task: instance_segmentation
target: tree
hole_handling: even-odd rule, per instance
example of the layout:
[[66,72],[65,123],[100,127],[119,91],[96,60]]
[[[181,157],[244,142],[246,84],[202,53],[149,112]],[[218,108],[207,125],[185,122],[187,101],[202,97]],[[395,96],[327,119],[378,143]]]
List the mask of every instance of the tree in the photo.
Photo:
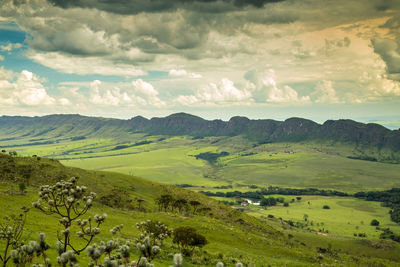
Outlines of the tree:
[[372,226],[379,226],[380,222],[378,220],[374,219],[373,219],[370,224]]
[[296,197],[297,201],[299,201],[303,198],[302,197],[298,197],[300,196]]
[[22,194],[25,193],[26,186],[25,183],[22,182],[18,184],[20,193]]
[[191,254],[196,247],[202,248],[200,247],[202,247],[208,243],[207,239],[202,235],[197,233],[195,228],[189,226],[185,226],[183,227],[179,227],[175,229],[174,228],[173,238],[173,242],[177,244],[182,250],[183,253],[187,254]]
[[178,209],[179,213],[181,213],[182,209],[187,206],[187,200],[185,199],[178,199],[174,201],[173,206]]
[[[93,192],[88,193],[86,186],[77,186],[78,178],[73,177],[68,181],[61,181],[52,186],[48,185],[41,186],[38,200],[32,203],[33,207],[41,211],[47,215],[55,215],[59,217],[59,222],[64,229],[59,232],[57,237],[60,245],[60,255],[66,253],[68,248],[73,250],[74,253],[78,255],[87,248],[92,241],[94,237],[100,233],[99,226],[105,221],[106,215],[95,215],[93,219],[89,217],[83,220],[79,219],[81,217],[92,207],[92,203],[96,196],[97,195]],[[77,236],[83,241],[83,245],[79,248],[72,244],[72,239],[71,228],[74,221],[80,230],[81,231],[76,232]]]
[[149,264],[161,251],[160,247],[159,247],[162,243],[162,241],[171,236],[173,231],[164,224],[160,222],[155,222],[151,220],[147,220],[136,224],[137,229],[141,231],[141,234],[137,241],[136,245],[140,253],[140,256],[138,262],[144,261],[142,260],[144,257]]
[[198,205],[199,207],[201,203],[200,202],[195,200],[191,200],[189,203],[193,208],[193,213],[195,214],[198,207]]
[[142,203],[146,200],[139,198],[136,199],[136,200],[138,204],[138,210],[141,211],[142,211]]
[[325,206],[324,204],[323,209],[330,209],[330,206],[326,205]]
[[157,222],[151,220],[147,220],[136,224],[136,228],[141,231],[142,235],[144,236],[148,236],[150,237],[153,244],[161,245],[163,240],[164,240],[172,235],[173,231],[173,230],[168,228],[167,225],[164,224],[159,221]]
[[168,194],[163,194],[165,195],[162,195],[156,199],[156,202],[159,208],[159,210],[160,212],[163,208],[165,212],[166,212],[168,208],[173,202],[174,200],[172,195]]
[[29,210],[25,208],[22,208],[22,212],[18,215],[8,216],[4,217],[4,221],[0,223],[0,240],[4,240],[5,242],[4,250],[0,256],[0,260],[2,261],[4,267],[5,267],[7,263],[10,259],[10,255],[8,253],[10,248],[15,249],[22,245],[22,236],[26,221],[26,215]]
[[42,257],[45,267],[51,267],[50,259],[46,255],[46,251],[51,247],[46,241],[46,236],[44,233],[40,233],[38,242],[34,241],[30,241],[26,245],[22,244],[18,247],[11,251],[10,255],[13,262],[16,266],[23,266],[27,265],[27,263],[30,267],[35,257],[37,258],[36,263],[38,263],[40,257]]

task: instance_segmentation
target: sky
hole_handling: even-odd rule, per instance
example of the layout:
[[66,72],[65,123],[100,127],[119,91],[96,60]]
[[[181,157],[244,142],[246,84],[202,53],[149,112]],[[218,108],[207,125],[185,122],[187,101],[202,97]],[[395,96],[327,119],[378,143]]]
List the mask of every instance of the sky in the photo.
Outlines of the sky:
[[285,119],[291,117],[304,117],[320,122],[330,119],[348,118],[363,121],[383,122],[390,127],[400,127],[400,1],[396,0],[121,0],[1,0],[0,5],[0,115],[22,115],[35,116],[66,113],[119,118],[129,118],[139,115],[147,117],[164,116],[177,112],[186,112],[208,119],[227,119],[237,115],[255,118]]

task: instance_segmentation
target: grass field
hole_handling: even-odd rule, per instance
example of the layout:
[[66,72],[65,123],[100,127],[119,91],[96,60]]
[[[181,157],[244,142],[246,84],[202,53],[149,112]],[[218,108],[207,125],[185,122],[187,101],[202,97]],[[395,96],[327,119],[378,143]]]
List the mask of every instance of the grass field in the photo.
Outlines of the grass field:
[[[249,214],[242,213],[204,196],[196,194],[195,198],[202,202],[204,206],[212,208],[212,212],[206,216],[200,215],[181,214],[172,212],[158,212],[154,199],[163,192],[170,190],[177,196],[192,196],[194,192],[167,186],[124,174],[99,171],[87,171],[74,168],[65,168],[56,161],[47,159],[39,159],[35,157],[17,158],[18,166],[34,164],[34,175],[31,179],[32,184],[48,182],[73,175],[81,177],[81,184],[86,184],[100,196],[108,194],[114,189],[123,189],[126,195],[134,201],[139,198],[144,200],[145,213],[126,209],[113,208],[96,203],[90,215],[106,212],[109,216],[103,228],[102,239],[110,238],[109,230],[116,224],[125,224],[124,233],[133,239],[139,234],[135,228],[135,223],[147,219],[160,220],[173,228],[185,225],[193,226],[208,239],[209,243],[199,255],[211,259],[205,266],[214,266],[217,261],[221,260],[233,267],[233,260],[247,261],[248,266],[260,266],[266,263],[272,266],[314,266],[339,264],[345,266],[396,266],[400,260],[400,244],[390,241],[377,239],[378,234],[368,224],[372,218],[378,219],[383,226],[390,226],[386,209],[380,208],[378,203],[342,198],[304,197],[300,202],[296,202],[285,208],[277,206],[264,210],[253,209]],[[0,184],[0,209],[4,215],[15,211],[16,207],[29,206],[32,201],[37,199],[37,187],[29,186],[26,194],[10,194],[10,188],[18,189],[14,183],[4,182]],[[49,237],[49,244],[55,244],[57,227],[57,218],[45,216],[37,211],[31,210],[27,227],[29,239],[34,239],[38,232],[45,231]],[[289,226],[277,218],[281,217],[287,220],[301,221],[306,212],[315,225],[324,223],[324,228],[330,232],[327,236],[320,236],[307,230]],[[203,147],[197,141],[184,139],[163,142],[179,142],[198,143],[181,147],[183,151],[174,154],[185,153],[188,158],[199,164],[205,164],[204,161],[194,159],[191,153],[202,151],[218,151],[218,147],[213,147],[206,141]],[[163,250],[163,254],[154,263],[158,266],[170,266],[173,253],[178,250],[169,240]],[[321,256],[318,248],[330,248],[340,251],[337,256],[328,253]],[[368,238],[352,238],[356,225],[358,232],[366,232]],[[159,148],[145,153],[160,153],[168,158],[167,149]],[[321,210],[324,204],[330,205],[331,210]],[[191,267],[198,258],[184,265]],[[275,218],[271,219],[266,218],[268,214],[274,214]],[[55,256],[54,246],[48,255]],[[141,163],[151,162],[154,155]],[[173,161],[182,162],[182,157]],[[110,156],[106,159],[111,159],[119,156]],[[79,264],[86,265],[84,260]],[[133,252],[136,258],[138,252]],[[311,204],[309,208],[308,200]],[[256,217],[265,221],[260,221]]]
[[[329,146],[307,143],[302,144],[292,143],[265,144],[259,145],[250,142],[240,137],[212,137],[194,140],[189,137],[175,137],[147,136],[143,134],[137,134],[129,140],[97,139],[87,139],[75,141],[64,141],[56,143],[31,146],[5,147],[4,142],[0,144],[8,150],[14,150],[23,155],[34,155],[56,158],[62,161],[65,165],[94,170],[104,170],[136,175],[156,181],[172,184],[187,184],[210,187],[221,185],[247,185],[295,187],[299,188],[310,187],[350,192],[387,189],[394,187],[400,187],[400,164],[392,164],[350,159],[345,156],[351,154],[351,148],[343,145]],[[194,156],[204,152],[220,152],[225,151],[231,155],[219,158],[214,165],[200,159],[196,160]]]
[[[377,230],[375,226],[371,226],[370,223],[373,219],[377,219],[380,223],[380,227],[392,229],[395,233],[400,233],[400,225],[390,221],[389,208],[381,207],[380,203],[371,201],[360,200],[355,198],[341,197],[307,196],[302,196],[302,200],[289,203],[289,207],[285,207],[281,204],[275,206],[269,207],[265,210],[259,207],[250,209],[249,214],[258,217],[272,215],[277,218],[282,218],[285,220],[291,220],[295,222],[309,223],[304,228],[309,228],[318,232],[328,231],[327,235],[349,237],[353,237],[353,233],[365,233],[368,239],[378,239],[382,230]],[[273,197],[284,197],[288,202],[292,199],[296,199],[296,196],[285,196],[277,195]],[[328,205],[331,209],[323,209],[323,205]],[[307,218],[307,222],[304,220],[305,214]]]
[[[101,227],[102,233],[95,241],[111,238],[109,231],[114,225],[124,224],[123,234],[132,240],[139,234],[135,227],[136,222],[148,219],[159,220],[173,228],[185,225],[190,225],[206,236],[209,242],[198,257],[193,260],[186,258],[185,266],[200,266],[194,262],[208,256],[210,262],[201,266],[215,266],[216,261],[223,261],[228,266],[233,266],[232,260],[240,260],[245,262],[250,266],[261,266],[266,263],[272,266],[307,266],[334,265],[338,263],[345,266],[376,265],[396,266],[400,259],[400,246],[396,243],[389,241],[375,241],[383,245],[385,249],[376,249],[367,239],[360,242],[356,239],[332,235],[323,237],[295,228],[288,228],[277,220],[266,220],[264,224],[241,213],[235,213],[229,209],[209,200],[205,197],[199,196],[200,201],[207,201],[208,205],[213,208],[213,216],[185,216],[181,214],[158,212],[154,211],[155,206],[154,200],[164,186],[138,178],[115,173],[101,172],[87,172],[76,169],[65,169],[65,171],[72,173],[81,177],[81,184],[86,184],[101,195],[116,187],[121,188],[131,188],[128,192],[132,198],[139,197],[145,200],[146,213],[109,207],[96,203],[88,215],[107,213],[108,217],[105,224]],[[38,232],[46,232],[48,241],[52,246],[48,254],[51,258],[55,258],[54,244],[56,240],[57,224],[57,218],[53,216],[46,216],[33,208],[28,215],[26,238],[35,239]],[[3,215],[15,212],[16,207],[29,206],[31,202],[37,199],[37,187],[28,187],[27,194],[9,194],[11,183],[0,183],[0,205]],[[163,254],[153,262],[158,266],[170,266],[173,253],[178,250],[168,239],[163,248]],[[317,252],[318,247],[327,248],[330,244],[335,248],[347,249],[345,253],[341,252],[338,256],[325,255],[321,257]],[[49,162],[54,167],[47,169],[51,172],[57,171],[57,164]],[[87,258],[83,257],[79,262],[82,267],[87,264]],[[177,194],[188,194],[180,189],[175,189]],[[133,250],[133,258],[138,257],[137,252]],[[359,256],[359,251],[363,251],[364,257]],[[294,238],[287,237],[290,233]]]

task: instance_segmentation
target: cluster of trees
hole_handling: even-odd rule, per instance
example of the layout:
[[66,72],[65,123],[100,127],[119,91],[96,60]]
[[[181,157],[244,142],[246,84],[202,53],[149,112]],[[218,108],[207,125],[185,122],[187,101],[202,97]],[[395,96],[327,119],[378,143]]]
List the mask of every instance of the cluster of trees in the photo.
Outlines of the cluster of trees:
[[[18,185],[20,192],[24,192],[26,186],[30,184],[30,181],[34,171],[32,165],[17,164],[15,157],[17,156],[17,152],[11,151],[7,154],[5,150],[2,150],[2,153],[0,153],[0,180],[12,181],[14,185]],[[39,159],[41,158],[36,158]]]
[[276,198],[272,197],[267,197],[269,198],[263,198],[260,202],[260,206],[273,206],[277,204],[278,203],[284,203],[284,198],[280,197]]
[[257,199],[263,199],[265,195],[273,195],[277,194],[282,195],[310,195],[333,196],[350,196],[346,193],[334,190],[327,190],[311,188],[299,189],[286,188],[274,187],[271,186],[267,188],[262,188],[258,190],[254,191],[241,192],[239,191],[221,192],[199,191],[201,193],[208,196],[227,197],[239,197]]
[[364,199],[368,201],[375,201],[382,202],[382,206],[388,207],[392,210],[389,211],[392,222],[393,221],[397,223],[400,223],[400,188],[392,188],[392,189],[384,191],[379,191],[359,192],[354,194],[354,197]]
[[260,200],[264,198],[264,195],[259,191],[254,191],[242,192],[238,191],[222,192],[217,192],[203,191],[199,191],[199,193],[201,193],[207,196],[212,196],[223,197],[232,198],[236,197],[241,198],[247,198]]
[[397,242],[400,242],[400,235],[396,234],[389,228],[383,228],[385,229],[377,228],[384,231],[380,234],[380,238],[383,239],[390,239]]
[[202,159],[207,161],[212,164],[214,164],[217,160],[219,157],[228,156],[229,154],[228,152],[222,151],[224,152],[217,153],[209,152],[201,153],[195,156],[196,159]]
[[209,207],[202,206],[200,202],[194,199],[188,200],[184,198],[176,198],[171,194],[163,194],[155,200],[155,201],[158,206],[158,210],[161,211],[168,212],[166,211],[177,212],[182,213],[183,211],[187,212],[191,212],[194,214],[203,214],[208,212],[212,209]]
[[152,143],[152,141],[144,140],[145,141],[140,141],[130,145],[120,145],[116,146],[111,150],[119,150],[131,147],[139,146],[148,144]]

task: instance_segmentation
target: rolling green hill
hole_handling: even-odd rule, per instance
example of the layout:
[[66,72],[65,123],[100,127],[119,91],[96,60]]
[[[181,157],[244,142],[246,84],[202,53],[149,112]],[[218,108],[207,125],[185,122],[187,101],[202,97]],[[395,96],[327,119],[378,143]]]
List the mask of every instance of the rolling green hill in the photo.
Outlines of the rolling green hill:
[[53,115],[38,117],[4,116],[0,117],[0,141],[7,141],[10,146],[43,144],[68,140],[77,140],[87,138],[117,138],[123,140],[129,139],[134,133],[141,133],[153,135],[179,136],[186,135],[194,137],[227,136],[243,136],[250,141],[258,143],[293,142],[304,141],[326,143],[342,143],[361,151],[356,157],[364,159],[393,162],[398,162],[400,158],[400,130],[390,130],[380,125],[371,123],[365,124],[349,120],[329,120],[321,125],[310,120],[299,118],[291,118],[284,121],[264,120],[251,120],[245,117],[234,117],[227,121],[216,120],[210,121],[186,113],[178,113],[162,118],[156,118],[148,119],[138,116],[128,120],[111,119],[91,117],[76,115]]
[[[336,236],[323,236],[291,226],[284,221],[275,218],[257,219],[210,198],[184,189],[148,181],[137,177],[115,173],[85,170],[63,166],[57,160],[35,157],[25,157],[11,156],[0,152],[0,208],[3,214],[13,213],[18,206],[30,206],[31,202],[37,199],[38,186],[42,184],[51,184],[71,176],[80,177],[79,183],[88,186],[90,190],[97,192],[98,197],[90,214],[107,212],[108,218],[100,235],[103,239],[111,238],[108,232],[114,225],[123,223],[125,237],[131,239],[139,234],[134,223],[148,219],[159,220],[173,228],[189,225],[194,227],[210,241],[202,250],[197,250],[192,258],[185,256],[185,266],[215,266],[215,262],[222,261],[228,266],[233,266],[234,262],[241,261],[247,266],[314,266],[327,265],[360,266],[400,266],[400,244],[391,241],[371,239],[358,239]],[[40,231],[47,232],[51,249],[48,256],[55,257],[54,243],[56,239],[57,218],[46,216],[36,210],[32,210],[28,213],[27,234],[31,239]],[[210,208],[204,213],[183,212],[173,211],[164,212],[158,210],[154,200],[165,192],[177,198],[200,201],[201,206]],[[172,255],[179,249],[168,240],[162,247],[163,253],[153,262],[158,266],[169,266],[172,261]],[[28,185],[25,193],[21,193],[18,184],[23,183]],[[80,256],[80,264],[84,266],[88,260]],[[138,199],[143,200],[143,207],[139,210]],[[137,252],[133,249],[132,253],[137,256]],[[0,248],[5,244],[0,243]]]

